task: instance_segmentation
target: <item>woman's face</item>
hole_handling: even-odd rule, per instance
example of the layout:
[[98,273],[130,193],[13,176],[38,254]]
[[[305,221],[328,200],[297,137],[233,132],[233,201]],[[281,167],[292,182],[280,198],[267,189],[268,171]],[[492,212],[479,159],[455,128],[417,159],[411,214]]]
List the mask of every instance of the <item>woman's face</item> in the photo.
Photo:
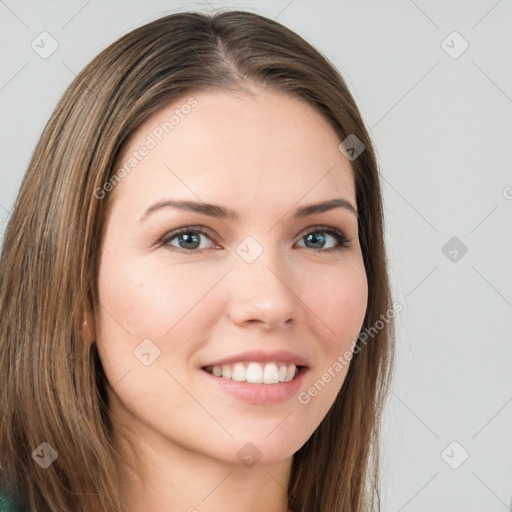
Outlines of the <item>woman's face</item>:
[[[337,147],[341,141],[324,118],[300,99],[255,87],[253,95],[210,91],[192,95],[154,114],[134,134],[117,168],[122,178],[102,200],[112,201],[103,241],[99,274],[99,307],[96,313],[96,340],[109,385],[112,415],[133,431],[148,450],[162,455],[180,449],[228,463],[270,463],[289,457],[306,442],[330,409],[349,369],[344,352],[351,351],[362,326],[367,304],[367,281],[359,243],[357,216],[348,206],[299,213],[305,206],[342,199],[356,208],[354,181],[350,163]],[[180,208],[163,205],[167,201],[194,202],[197,206]],[[296,376],[293,364],[304,367]]]

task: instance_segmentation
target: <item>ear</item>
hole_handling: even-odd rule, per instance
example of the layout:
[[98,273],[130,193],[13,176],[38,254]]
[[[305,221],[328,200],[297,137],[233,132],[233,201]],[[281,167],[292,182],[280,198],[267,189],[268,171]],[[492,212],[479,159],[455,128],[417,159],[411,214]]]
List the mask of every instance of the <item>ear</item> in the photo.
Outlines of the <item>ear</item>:
[[94,313],[89,304],[86,311],[84,317],[84,321],[82,325],[82,329],[85,340],[89,343],[93,343],[96,339]]

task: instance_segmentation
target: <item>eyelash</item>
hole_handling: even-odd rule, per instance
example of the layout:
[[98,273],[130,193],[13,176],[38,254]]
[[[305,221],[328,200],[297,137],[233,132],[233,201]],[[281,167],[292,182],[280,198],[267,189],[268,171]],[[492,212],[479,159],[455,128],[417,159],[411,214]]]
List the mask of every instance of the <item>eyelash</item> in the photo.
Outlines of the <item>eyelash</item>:
[[[204,235],[211,239],[210,230],[201,226],[191,226],[178,229],[168,233],[162,237],[158,243],[159,246],[165,246],[174,252],[189,254],[202,252],[202,249],[185,249],[170,245],[169,242],[177,238],[180,234],[199,233]],[[339,252],[349,247],[350,247],[350,241],[339,229],[321,226],[317,226],[308,230],[302,234],[300,240],[313,233],[324,233],[333,237],[339,244],[337,247],[326,249],[310,249],[317,253],[328,253]]]

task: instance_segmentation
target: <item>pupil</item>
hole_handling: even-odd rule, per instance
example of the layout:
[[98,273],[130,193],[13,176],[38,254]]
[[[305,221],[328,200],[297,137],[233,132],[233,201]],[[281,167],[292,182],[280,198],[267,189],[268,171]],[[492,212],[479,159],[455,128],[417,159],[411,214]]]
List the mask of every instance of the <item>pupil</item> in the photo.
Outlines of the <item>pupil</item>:
[[[192,248],[198,248],[196,247],[199,246],[198,236],[197,235],[183,234],[182,233],[181,238],[185,240],[185,243],[190,243],[194,244],[194,242],[197,246]],[[189,249],[192,247],[184,247],[183,248]],[[183,244],[182,245],[180,241],[180,246],[184,245]],[[194,238],[197,240],[192,240]]]
[[[320,248],[321,248],[323,240],[321,240],[325,238],[325,237],[321,235],[322,236],[318,236],[313,233],[312,233],[308,235],[309,242],[312,238],[313,239],[313,243],[315,243],[315,239],[316,240],[320,239]],[[318,243],[317,241],[316,243]]]

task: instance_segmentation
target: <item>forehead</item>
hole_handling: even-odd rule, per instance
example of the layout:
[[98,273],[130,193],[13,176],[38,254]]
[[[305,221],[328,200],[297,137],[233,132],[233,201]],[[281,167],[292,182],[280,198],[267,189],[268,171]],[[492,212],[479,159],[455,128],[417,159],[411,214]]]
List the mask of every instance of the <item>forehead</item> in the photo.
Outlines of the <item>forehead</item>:
[[148,200],[176,197],[227,204],[242,212],[246,206],[264,202],[269,206],[272,199],[278,204],[303,202],[307,203],[341,196],[355,203],[353,172],[350,163],[338,149],[340,139],[326,119],[304,100],[282,92],[254,86],[250,93],[213,90],[196,93],[186,96],[155,113],[136,130],[129,140],[116,168],[124,167],[128,175],[116,186],[116,197],[146,208]]

